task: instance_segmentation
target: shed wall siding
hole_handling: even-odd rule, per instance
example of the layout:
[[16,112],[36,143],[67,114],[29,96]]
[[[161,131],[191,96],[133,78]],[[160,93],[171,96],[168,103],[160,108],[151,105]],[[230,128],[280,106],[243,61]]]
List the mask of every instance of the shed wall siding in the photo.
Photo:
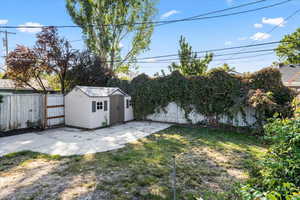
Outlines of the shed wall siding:
[[92,108],[88,97],[80,91],[78,89],[77,91],[73,90],[65,96],[65,121],[66,125],[72,126],[85,128],[89,128],[90,126],[90,115]]

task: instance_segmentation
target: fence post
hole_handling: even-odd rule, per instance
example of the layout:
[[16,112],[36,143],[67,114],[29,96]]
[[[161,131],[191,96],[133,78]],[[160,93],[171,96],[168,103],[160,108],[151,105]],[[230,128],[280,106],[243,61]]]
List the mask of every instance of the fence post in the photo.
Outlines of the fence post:
[[173,200],[176,200],[176,155],[174,155],[173,158]]
[[44,94],[44,123],[43,128],[46,129],[47,127],[48,118],[47,107],[48,106],[47,99],[47,94]]

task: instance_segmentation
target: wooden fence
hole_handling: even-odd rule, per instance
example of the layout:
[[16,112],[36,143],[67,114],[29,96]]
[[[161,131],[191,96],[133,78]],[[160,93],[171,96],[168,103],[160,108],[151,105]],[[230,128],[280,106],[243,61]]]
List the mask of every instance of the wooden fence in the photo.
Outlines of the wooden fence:
[[5,131],[35,127],[49,128],[55,126],[64,124],[64,95],[51,94],[47,95],[39,94],[12,94],[8,95],[3,95],[3,103],[0,104],[0,131]]

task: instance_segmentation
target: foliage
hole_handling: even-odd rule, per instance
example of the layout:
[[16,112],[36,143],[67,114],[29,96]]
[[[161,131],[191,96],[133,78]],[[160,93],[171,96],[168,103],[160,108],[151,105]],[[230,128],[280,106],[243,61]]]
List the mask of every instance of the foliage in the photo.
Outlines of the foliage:
[[63,94],[65,93],[66,83],[66,78],[68,72],[74,64],[76,56],[76,51],[72,49],[70,42],[64,38],[61,38],[58,34],[57,28],[53,27],[47,27],[43,28],[41,32],[37,34],[37,39],[35,47],[35,51],[37,52],[38,58],[42,61],[42,65],[45,65],[50,73],[54,74],[58,77],[60,85],[60,89]]
[[259,167],[255,174],[255,177],[251,180],[249,185],[242,186],[242,194],[245,199],[264,199],[293,200],[300,199],[300,123],[300,118],[290,119],[277,119],[279,118],[271,120],[265,127],[266,135],[266,139],[272,143],[272,144],[265,157],[262,162],[258,163]]
[[207,72],[210,73],[216,71],[221,71],[219,70],[224,71],[230,73],[235,73],[236,71],[235,67],[231,67],[227,64],[225,62],[222,66],[213,68]]
[[70,90],[75,86],[77,85],[92,86],[106,86],[108,82],[113,76],[113,72],[107,68],[101,67],[103,64],[99,58],[93,55],[90,52],[87,51],[79,53],[76,56],[76,60],[73,67],[72,68],[69,72],[66,78],[68,84],[67,89]]
[[277,47],[276,52],[277,56],[286,64],[300,64],[300,28],[298,28],[295,32],[285,36],[284,37],[281,41],[280,45]]
[[[134,61],[136,56],[145,51],[149,46],[154,27],[153,24],[145,23],[153,20],[154,15],[156,12],[155,5],[155,1],[151,0],[131,0],[117,1],[107,0],[97,1],[75,0],[67,0],[67,9],[75,24],[79,25],[82,29],[85,36],[86,43],[90,50],[107,63],[107,65],[111,70],[115,70],[124,64],[125,61]],[[121,47],[122,43],[126,43],[126,49]],[[115,62],[121,60],[121,62]]]
[[210,53],[205,55],[204,59],[198,58],[197,53],[193,52],[192,47],[191,47],[183,36],[182,35],[179,42],[180,46],[180,49],[178,53],[180,61],[180,64],[172,63],[169,67],[170,71],[178,71],[182,74],[186,76],[197,76],[204,75],[206,72],[208,68],[208,64],[212,61],[213,56],[214,55]]
[[[214,70],[204,76],[192,76],[186,77],[177,71],[172,72],[169,76],[159,76],[152,79],[144,74],[138,76],[130,82],[122,83],[119,81],[114,81],[110,86],[117,86],[123,89],[126,85],[125,91],[129,91],[133,98],[133,102],[135,117],[139,119],[143,119],[148,115],[153,113],[158,109],[162,109],[171,102],[175,102],[185,110],[187,121],[188,119],[188,114],[193,109],[204,115],[209,119],[208,123],[217,123],[217,119],[223,115],[227,115],[231,117],[235,116],[238,112],[244,113],[244,108],[251,107],[255,109],[257,118],[263,122],[268,118],[279,112],[282,116],[289,116],[293,107],[289,106],[293,99],[294,94],[291,90],[283,86],[281,82],[281,77],[278,69],[268,68],[247,76],[240,76],[220,70]],[[263,126],[261,122],[258,126]]]
[[43,79],[47,81],[49,87],[55,91],[61,91],[61,86],[60,81],[58,75],[54,74],[45,74],[43,77]]
[[3,101],[3,97],[4,96],[0,95],[0,103],[4,102]]
[[31,49],[27,47],[19,45],[18,44],[14,51],[11,51],[6,59],[7,69],[7,74],[6,72],[7,77],[8,77],[14,80],[18,85],[23,86],[25,85],[31,88],[36,91],[39,91],[40,89],[45,93],[46,93],[46,89],[44,85],[44,83],[42,79],[42,75],[47,73],[50,71],[49,70],[46,66],[42,64],[38,58],[37,52],[33,49]]
[[70,44],[66,39],[59,37],[57,28],[52,27],[43,28],[41,32],[37,34],[37,40],[35,44],[34,48],[30,48],[23,46],[18,45],[14,51],[10,52],[6,60],[7,65],[8,69],[7,74],[8,78],[15,80],[19,85],[26,85],[33,89],[37,91],[42,89],[45,94],[47,91],[44,83],[43,78],[48,75],[52,75],[57,76],[60,87],[61,92],[65,94],[66,77],[68,72],[71,68],[75,60],[75,52],[72,48]]

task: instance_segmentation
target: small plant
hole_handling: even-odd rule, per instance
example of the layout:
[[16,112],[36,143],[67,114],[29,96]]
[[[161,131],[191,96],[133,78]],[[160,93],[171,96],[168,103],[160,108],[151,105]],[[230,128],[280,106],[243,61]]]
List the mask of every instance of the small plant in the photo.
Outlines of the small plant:
[[102,122],[102,127],[107,127],[108,125],[108,121],[106,116],[105,115],[105,120],[106,121]]

